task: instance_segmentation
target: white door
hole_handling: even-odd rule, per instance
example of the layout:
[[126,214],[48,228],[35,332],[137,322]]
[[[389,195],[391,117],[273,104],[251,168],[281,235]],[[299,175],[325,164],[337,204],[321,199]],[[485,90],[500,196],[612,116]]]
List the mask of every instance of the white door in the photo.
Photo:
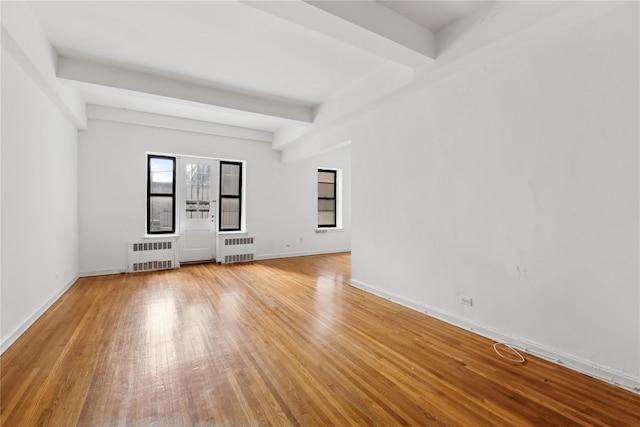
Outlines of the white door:
[[179,262],[207,261],[215,259],[216,241],[217,203],[219,164],[217,160],[198,158],[180,157],[178,171],[178,197],[180,209],[179,234]]

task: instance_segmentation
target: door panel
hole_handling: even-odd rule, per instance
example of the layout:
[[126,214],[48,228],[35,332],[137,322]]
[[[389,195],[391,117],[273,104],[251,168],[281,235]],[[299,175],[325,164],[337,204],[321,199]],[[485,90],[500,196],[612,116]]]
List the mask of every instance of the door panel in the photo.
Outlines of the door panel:
[[203,261],[215,259],[217,196],[218,189],[219,161],[201,158],[179,157],[178,197],[180,202],[180,227],[179,258],[180,262]]
[[185,249],[190,250],[203,248],[207,248],[209,244],[210,234],[210,230],[185,230]]

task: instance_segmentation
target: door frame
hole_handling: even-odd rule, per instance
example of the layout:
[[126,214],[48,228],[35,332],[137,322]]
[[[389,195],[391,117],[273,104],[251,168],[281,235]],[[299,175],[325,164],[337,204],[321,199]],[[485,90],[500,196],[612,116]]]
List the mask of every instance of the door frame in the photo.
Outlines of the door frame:
[[[218,224],[219,178],[219,165],[220,159],[211,157],[187,155],[176,155],[176,169],[177,173],[176,182],[176,233],[179,237],[178,242],[178,252],[177,257],[179,262],[200,262],[217,261],[218,253]],[[186,202],[186,196],[185,165],[191,162],[196,163],[199,161],[215,164],[214,169],[210,172],[212,177],[212,187],[209,199],[213,202],[210,207],[210,214],[213,218],[210,217],[206,220],[213,222],[212,232],[213,234],[210,242],[212,254],[212,259],[206,259],[181,261],[181,257],[185,254],[186,234],[184,227],[186,226],[185,206]]]

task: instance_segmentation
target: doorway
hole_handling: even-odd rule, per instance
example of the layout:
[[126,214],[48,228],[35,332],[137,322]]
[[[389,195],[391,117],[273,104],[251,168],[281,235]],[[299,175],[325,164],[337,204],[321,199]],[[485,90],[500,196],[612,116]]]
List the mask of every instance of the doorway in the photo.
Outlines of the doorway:
[[180,263],[212,261],[216,259],[217,217],[219,161],[214,159],[190,157],[179,157],[177,172],[179,221],[179,249],[178,258]]

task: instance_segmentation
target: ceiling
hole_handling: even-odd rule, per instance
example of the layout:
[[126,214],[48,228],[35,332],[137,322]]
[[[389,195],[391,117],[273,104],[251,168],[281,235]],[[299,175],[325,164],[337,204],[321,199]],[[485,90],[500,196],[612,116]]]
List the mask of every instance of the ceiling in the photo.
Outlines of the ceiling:
[[488,2],[452,1],[373,1],[307,2],[295,1],[93,1],[81,2],[38,1],[28,2],[58,56],[58,79],[81,89],[86,103],[278,132],[290,125],[310,127],[319,108],[377,71],[405,73],[430,63],[435,58],[435,34],[446,26],[483,6]]
[[436,33],[448,25],[457,20],[484,6],[488,2],[478,1],[425,1],[415,0],[410,1],[404,0],[387,0],[378,2],[400,14],[421,26],[430,30]]

